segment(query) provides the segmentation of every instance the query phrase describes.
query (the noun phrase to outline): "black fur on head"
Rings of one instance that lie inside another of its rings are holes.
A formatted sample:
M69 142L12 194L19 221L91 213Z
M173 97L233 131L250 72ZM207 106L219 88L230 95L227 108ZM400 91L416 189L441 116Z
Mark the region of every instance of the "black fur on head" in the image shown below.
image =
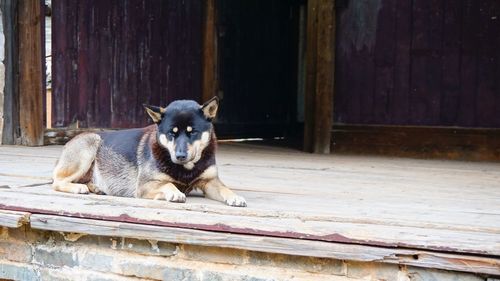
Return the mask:
M165 108L145 105L146 110L155 123L158 127L157 140L159 144L168 150L172 162L176 164L183 165L188 169L193 167L200 158L203 151L209 144L212 134L213 126L211 122L216 117L218 106L218 98L216 97L201 105L192 100L178 100L171 103Z

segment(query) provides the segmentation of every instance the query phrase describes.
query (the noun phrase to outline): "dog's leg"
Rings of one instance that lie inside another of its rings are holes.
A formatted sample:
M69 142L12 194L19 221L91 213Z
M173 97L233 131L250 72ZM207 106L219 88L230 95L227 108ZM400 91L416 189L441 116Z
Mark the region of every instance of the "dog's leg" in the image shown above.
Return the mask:
M85 175L89 170L96 156L100 141L100 136L95 134L84 134L76 137L65 146L56 166L53 173L53 183L52 185L55 190L70 193L89 193L89 189L86 184L75 183Z
M169 182L151 181L139 187L137 197L141 198L159 200L164 200L172 202L178 202L182 203L186 201L186 197L184 193L180 192L174 184Z
M86 184L90 192L100 195L104 195L105 193L100 190L96 185L91 182L90 182Z
M222 183L218 177L217 177L201 182L196 186L201 189L205 195L205 197L214 200L218 201L223 202L230 206L241 207L246 207L246 202L244 198L236 194Z

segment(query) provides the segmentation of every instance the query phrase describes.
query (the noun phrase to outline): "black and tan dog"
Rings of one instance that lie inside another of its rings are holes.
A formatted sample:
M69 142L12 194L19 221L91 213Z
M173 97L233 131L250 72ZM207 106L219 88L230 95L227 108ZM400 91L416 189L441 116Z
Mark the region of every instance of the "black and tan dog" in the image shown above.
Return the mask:
M216 139L212 123L218 108L218 99L214 98L201 106L194 101L184 100L174 101L165 108L150 106L145 106L147 112L156 124L143 128L109 132L80 134L66 144L53 173L53 186L55 190L72 193L87 193L91 192L117 196L133 197L165 200L175 202L185 202L187 194L194 189L202 190L207 198L224 202L228 205L241 207L246 206L245 200L226 187L219 178L215 159Z

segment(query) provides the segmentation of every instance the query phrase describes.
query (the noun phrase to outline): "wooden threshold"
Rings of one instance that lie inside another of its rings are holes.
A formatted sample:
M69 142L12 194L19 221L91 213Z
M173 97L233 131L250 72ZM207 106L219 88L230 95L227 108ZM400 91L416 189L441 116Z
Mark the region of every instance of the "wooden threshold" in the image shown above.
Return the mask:
M421 158L436 158L458 160L489 161L500 161L500 129L444 127L396 126L361 125L334 125L332 132L332 152L337 153L375 154L382 155Z

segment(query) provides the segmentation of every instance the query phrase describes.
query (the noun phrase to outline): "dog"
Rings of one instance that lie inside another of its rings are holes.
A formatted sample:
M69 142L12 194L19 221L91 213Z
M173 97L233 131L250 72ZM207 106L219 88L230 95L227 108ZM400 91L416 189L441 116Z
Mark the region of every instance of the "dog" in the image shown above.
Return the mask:
M117 196L164 200L172 202L186 202L186 194L195 189L201 190L206 198L224 202L229 206L246 207L246 200L225 186L218 176L215 156L216 146L216 137L213 126L213 121L216 116L219 105L219 98L215 97L201 105L191 100L180 100L172 102L165 108L157 106L144 105L146 111L155 124L143 128L93 133L83 133L75 137L65 145L53 172L53 188L57 191L79 194L93 193Z

